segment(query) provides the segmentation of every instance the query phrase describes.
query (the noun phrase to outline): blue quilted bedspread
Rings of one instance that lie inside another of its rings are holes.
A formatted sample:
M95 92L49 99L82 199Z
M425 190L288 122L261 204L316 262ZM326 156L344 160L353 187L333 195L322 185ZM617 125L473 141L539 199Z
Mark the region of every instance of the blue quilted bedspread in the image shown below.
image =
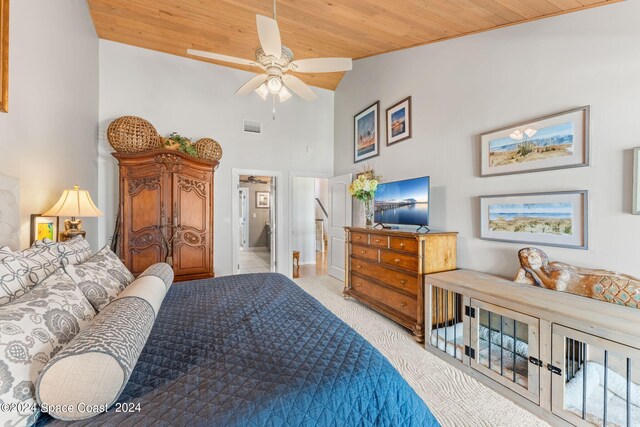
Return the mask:
M67 423L44 417L39 424L58 425L195 426L435 426L439 424L424 403L380 352L313 298L284 276L276 274L252 274L197 281L172 286L164 301L150 336L119 402L140 403L140 412L118 413L113 409L92 419L81 422Z

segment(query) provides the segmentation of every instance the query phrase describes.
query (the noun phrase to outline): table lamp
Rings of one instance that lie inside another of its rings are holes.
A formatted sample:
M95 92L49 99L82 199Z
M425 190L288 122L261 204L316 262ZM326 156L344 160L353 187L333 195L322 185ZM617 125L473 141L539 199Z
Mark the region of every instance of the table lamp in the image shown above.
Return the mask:
M104 215L94 204L88 191L79 189L79 186L75 185L73 189L64 190L62 195L56 204L42 215L45 216L71 217L70 219L66 219L64 223L64 231L60 233L60 240L63 241L69 240L78 235L85 237L86 233L82 228L82 221L76 218L85 217L98 217Z

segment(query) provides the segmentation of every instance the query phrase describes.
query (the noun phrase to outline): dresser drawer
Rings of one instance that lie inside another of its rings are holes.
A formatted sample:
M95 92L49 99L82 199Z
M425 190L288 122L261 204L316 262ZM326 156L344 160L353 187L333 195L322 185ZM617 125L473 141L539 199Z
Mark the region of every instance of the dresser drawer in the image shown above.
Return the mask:
M354 292L359 293L377 301L384 305L393 309L415 320L417 316L417 303L416 298L395 291L358 276L352 276L351 283L351 288Z
M361 246L354 244L352 246L352 254L358 257L368 259L374 261L378 261L378 249L366 246Z
M395 252L385 251L381 251L380 256L380 260L382 263L413 271L418 272L418 259L416 256L406 255Z
M388 237L386 236L371 234L370 237L370 245L378 247L387 248L388 248Z
M353 243L365 245L368 245L368 234L364 233L355 232L351 232L350 235L350 242Z
M352 258L351 261L351 271L363 275L374 278L396 288L412 294L417 296L417 277L416 277L385 268L383 264L374 263Z
M418 254L419 243L416 239L409 239L393 237L390 237L390 248L393 249L408 252L414 253Z

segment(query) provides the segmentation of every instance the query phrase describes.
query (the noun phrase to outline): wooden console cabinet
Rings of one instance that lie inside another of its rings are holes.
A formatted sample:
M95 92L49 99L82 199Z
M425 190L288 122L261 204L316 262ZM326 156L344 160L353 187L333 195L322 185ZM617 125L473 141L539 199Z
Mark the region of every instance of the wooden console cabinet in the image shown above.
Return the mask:
M346 259L344 296L354 298L412 331L417 342L424 342L424 275L456 269L456 248L457 232L437 232L421 233L393 230L382 230L367 228L346 227Z
M162 149L133 154L113 153L119 164L119 176L120 218L118 239L120 243L120 255L124 263L134 275L138 275L155 262L169 262L173 267L176 281L180 281L214 277L214 172L219 162L192 157L180 152Z

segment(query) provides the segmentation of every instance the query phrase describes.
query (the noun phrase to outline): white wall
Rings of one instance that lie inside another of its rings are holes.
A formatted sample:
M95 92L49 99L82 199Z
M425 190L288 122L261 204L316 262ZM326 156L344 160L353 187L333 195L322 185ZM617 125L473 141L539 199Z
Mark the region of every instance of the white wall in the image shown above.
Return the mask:
M98 52L98 42L85 0L12 0L10 6L9 113L0 113L0 173L19 178L21 194L21 247L29 246L30 215L40 213L50 208L59 198L63 190L76 184L88 190L95 199L97 194ZM96 249L98 237L97 219L88 218L83 220L88 239Z
M100 121L101 149L100 194L101 206L107 207L107 216L101 226L101 241L106 242L113 232L117 203L117 171L104 135L108 124L117 117L130 114L147 118L164 136L174 130L191 138L211 137L220 142L224 152L221 164L215 175L215 262L216 276L232 273L232 250L233 246L231 226L232 199L237 193L232 187L232 168L282 171L285 175L292 170L302 170L321 175L332 173L333 153L333 92L314 88L319 98L310 104L294 97L278 107L276 121L272 120L271 104L263 102L254 94L244 97L235 96L234 91L254 74L184 58L101 40L100 45ZM263 123L263 135L243 134L242 119L258 120ZM279 190L285 195L289 194L289 182L281 180ZM289 254L280 264L281 268L290 267L290 251L285 249L282 253ZM284 232L283 236L289 236L288 219L285 213ZM285 197L281 212L289 212L288 197Z
M385 109L410 94L413 104L413 138L390 147L381 146L381 156L372 159L376 171L389 181L425 175L431 175L432 195L431 225L437 229L459 231L458 266L512 277L518 267L516 251L525 245L479 241L479 195L582 189L590 190L590 247L588 251L542 247L553 259L584 266L610 268L640 277L640 251L638 245L640 217L631 215L632 148L640 144L640 1L626 1L621 3L356 61L353 72L347 73L335 93L335 174L359 171L360 165L353 165L353 116L379 98L381 105L381 136L385 135ZM588 104L592 105L592 167L488 178L479 178L479 134L506 125Z
M300 264L315 264L315 215L314 207L316 203L314 199L315 179L307 177L293 177L293 216L292 220L293 234L293 243L292 250L300 251Z

